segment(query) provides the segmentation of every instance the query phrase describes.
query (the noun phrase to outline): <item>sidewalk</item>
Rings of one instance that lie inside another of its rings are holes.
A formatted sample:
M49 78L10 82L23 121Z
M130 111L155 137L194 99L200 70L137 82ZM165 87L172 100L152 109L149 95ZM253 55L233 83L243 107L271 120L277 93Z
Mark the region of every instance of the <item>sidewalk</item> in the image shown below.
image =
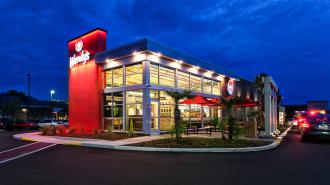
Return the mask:
M59 144L80 146L89 147L102 148L118 150L134 151L153 152L182 152L215 153L238 152L252 152L268 150L277 147L281 143L283 139L287 134L290 129L289 127L281 136L275 139L271 144L263 146L256 147L234 148L162 148L144 147L126 146L131 144L150 141L159 139L170 138L171 136L167 134L166 135L146 136L132 138L114 141L80 138L75 138L52 136L44 136L40 135L40 132L28 133L18 134L13 136L14 138L22 140L33 141L48 143ZM248 140L251 138L243 138Z
M15 139L40 142L48 143L61 144L68 145L87 146L91 145L108 146L118 146L127 145L144 142L160 139L168 138L172 137L169 135L165 135L147 136L137 137L126 139L113 141L96 139L80 138L69 137L51 136L45 136L39 135L42 133L40 132L32 132L34 133L29 133L17 134L13 136Z

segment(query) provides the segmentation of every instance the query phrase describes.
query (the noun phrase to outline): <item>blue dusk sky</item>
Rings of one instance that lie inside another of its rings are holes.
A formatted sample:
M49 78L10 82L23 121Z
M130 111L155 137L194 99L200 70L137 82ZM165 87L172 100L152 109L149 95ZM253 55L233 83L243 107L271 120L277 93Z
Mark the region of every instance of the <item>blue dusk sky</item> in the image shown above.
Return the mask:
M56 89L55 99L67 99L68 63L67 40L98 27L108 30L107 48L111 48L146 37L175 49L206 60L235 72L246 79L252 80L261 72L265 72L273 76L283 95L285 104L304 103L309 100L330 100L330 1L324 0L241 0L215 1L211 0L195 1L163 1L159 0L141 1L73 1L67 0L41 1L4 1L0 0L0 59L0 93L13 88L27 92L27 73L31 73L31 96L42 99L49 99L49 89Z

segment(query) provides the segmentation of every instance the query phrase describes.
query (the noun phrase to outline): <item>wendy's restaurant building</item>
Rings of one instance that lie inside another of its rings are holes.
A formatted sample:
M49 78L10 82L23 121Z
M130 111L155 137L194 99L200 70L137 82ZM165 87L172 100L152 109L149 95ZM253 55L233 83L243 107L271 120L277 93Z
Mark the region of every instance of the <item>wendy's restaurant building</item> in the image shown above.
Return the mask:
M170 130L174 125L174 101L165 91L179 91L190 90L194 94L210 100L218 100L222 97L238 96L242 97L235 106L235 118L240 122L252 121L250 115L252 111L259 109L263 100L259 97L256 84L244 79L232 72L213 64L177 51L147 39L140 40L111 49L106 50L106 37L107 31L99 28L68 41L69 55L69 127L88 130L101 129L107 129L110 124L116 131L127 131L131 126L135 132L141 132L147 134L158 134ZM220 105L204 106L197 104L180 104L179 108L183 119L191 125L202 127L211 124L211 120L216 117L220 118L224 115ZM268 134L274 131L275 126L271 126Z

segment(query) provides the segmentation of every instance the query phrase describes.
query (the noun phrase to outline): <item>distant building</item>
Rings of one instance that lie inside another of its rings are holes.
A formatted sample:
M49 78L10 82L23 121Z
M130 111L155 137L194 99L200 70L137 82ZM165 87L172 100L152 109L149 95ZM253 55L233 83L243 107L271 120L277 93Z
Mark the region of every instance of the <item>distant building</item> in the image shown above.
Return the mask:
M328 112L329 108L329 101L323 100L321 101L308 101L307 104L307 111L313 113L320 113L324 114Z
M321 114L329 113L329 101L325 100L320 100L322 101L307 101L307 103L305 104L288 105L284 105L285 107L285 112L287 116L287 118L293 118L296 114L303 115L309 113L323 113Z

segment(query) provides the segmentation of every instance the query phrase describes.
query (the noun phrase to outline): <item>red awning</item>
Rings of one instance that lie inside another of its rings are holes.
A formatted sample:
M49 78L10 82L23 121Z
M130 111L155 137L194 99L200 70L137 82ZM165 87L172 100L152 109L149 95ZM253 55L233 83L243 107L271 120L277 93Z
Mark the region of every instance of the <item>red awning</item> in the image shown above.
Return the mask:
M186 105L195 104L207 106L211 106L215 104L215 102L199 95L195 96L195 97L191 99L187 99L179 103L182 104L188 104Z
M258 106L259 104L259 103L250 99L240 99L235 103L235 107L249 107Z

